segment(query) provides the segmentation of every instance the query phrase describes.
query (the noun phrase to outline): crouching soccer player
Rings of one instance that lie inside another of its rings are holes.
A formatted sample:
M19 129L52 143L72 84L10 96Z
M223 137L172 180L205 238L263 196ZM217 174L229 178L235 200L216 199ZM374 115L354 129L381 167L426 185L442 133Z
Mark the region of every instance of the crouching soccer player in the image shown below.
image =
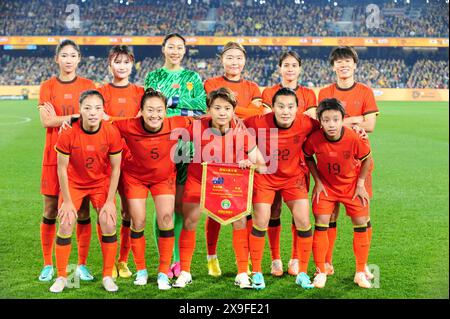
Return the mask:
M226 88L220 88L209 93L207 100L207 110L210 117L201 119L199 134L194 135L196 131L193 126L189 127L189 138L193 140L195 152L199 159L189 165L187 179L183 199L183 210L184 222L179 244L180 250L181 273L172 287L183 288L192 282L191 263L196 243L196 229L201 216L200 206L201 192L202 170L201 162L214 163L238 163L241 168L248 168L255 162L259 171L265 171L265 165L262 155L256 146L254 138L244 128L238 135L239 129L235 125L233 119L237 101L232 91ZM247 218L243 217L233 223L233 248L235 253L237 268L237 275L234 283L241 288L252 288L247 270L249 250L248 252ZM237 136L247 136L240 141Z
M369 252L369 240L367 230L367 221L369 206L369 196L365 187L365 180L369 171L372 160L370 147L368 141L361 138L353 130L342 125L345 114L344 108L338 100L333 98L321 101L317 109L317 116L323 129L315 132L304 142L303 149L308 167L315 181L312 197L313 205L313 213L316 221L313 242L313 249L314 259L318 270L314 279L314 286L322 289L326 283L327 275L325 265L326 256L329 244L327 231L329 226L331 215L336 204L341 203L345 206L347 215L351 217L354 230L353 248L356 260L356 273L353 281L363 288L371 288L371 284L366 277L365 268ZM317 164L313 158L316 154ZM357 166L360 161L362 166Z
M102 233L101 247L103 256L103 286L108 291L117 291L118 287L111 278L115 260L117 247L115 193L117 188L120 172L122 144L118 130L109 123L102 122L104 101L102 96L98 91L89 90L82 93L79 100L80 106L80 120L73 123L72 128L63 131L56 142L55 149L58 153L57 157L58 175L61 191L58 214L59 222L59 227L56 240L56 261L58 277L50 288L50 292L61 293L67 285L67 269L71 248L71 238L78 211L84 198L88 198L99 215L99 221ZM108 164L111 164L111 173L108 177Z

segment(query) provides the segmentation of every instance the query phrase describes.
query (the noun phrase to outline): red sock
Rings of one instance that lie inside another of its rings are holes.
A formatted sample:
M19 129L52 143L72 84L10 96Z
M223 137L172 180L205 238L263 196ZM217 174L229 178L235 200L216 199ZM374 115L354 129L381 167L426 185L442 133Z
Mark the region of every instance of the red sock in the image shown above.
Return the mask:
M125 264L128 260L129 252L131 248L130 227L130 221L122 220L122 223L120 231L120 252L118 261L121 262L125 262Z
M251 235L250 233L249 247L252 264L253 272L262 272L262 268L261 265L264 251L265 241L265 236L266 230L258 230L254 228L253 229Z
M71 236L66 238L65 238L58 236L56 238L56 250L55 248L56 256L56 260L57 276L59 277L63 277L67 278L67 266L68 266L71 249Z
M329 224L328 233L328 237L329 245L327 250L326 259L326 263L332 264L332 258L334 249L335 241L337 237L337 226L336 222L330 222Z
M249 253L248 241L247 228L237 230L233 229L233 246L238 270L238 274L247 272L248 257Z
M358 228L354 228L354 232L353 247L355 256L356 264L356 272L364 272L365 266L367 263L369 251L369 241L367 232L365 227Z
M280 252L280 242L281 222L279 218L277 219L271 219L269 222L269 226L267 232L269 241L269 245L271 252L271 256L272 260L279 259L281 259Z
M139 231L135 231L131 229L130 238L131 236L131 248L133 255L137 271L146 269L145 251L146 247L146 240L144 234L144 230Z
M253 224L252 215L247 215L247 220L246 225L248 238L250 238L250 234L251 234L253 228Z
M86 265L92 233L91 220L90 218L83 220L77 220L76 231L77 242L78 248L78 265Z
M179 240L180 259L181 269L183 271L190 272L190 268L193 255L195 249L196 241L196 230L189 231L189 230L182 229Z
M169 230L160 230L160 233L158 241L159 261L159 272L167 274L169 270L172 257L173 249L175 241L174 233L174 229Z
M293 220L291 228L292 238L292 246L291 259L298 259L298 249L297 230L294 222Z
M102 238L101 247L103 259L103 277L112 276L113 269L115 261L118 243L117 240L117 235L115 234L113 235L108 235L110 236L103 235Z
M53 245L55 240L56 234L56 219L50 219L43 217L43 220L40 226L40 230L41 244L44 262L44 266L49 265L53 265L52 258Z
M311 255L313 239L312 232L311 228L308 230L298 230L297 233L298 246L297 251L298 249L299 263L299 273L303 272L307 273L310 256Z
M316 224L313 237L313 254L316 267L320 269L320 272L325 273L325 259L327 251L329 246L328 237L328 232L327 234L328 227L323 226L317 226Z
M206 220L205 225L206 235L207 247L208 255L216 255L217 253L217 249L218 239L221 227L221 224L209 217L207 217Z

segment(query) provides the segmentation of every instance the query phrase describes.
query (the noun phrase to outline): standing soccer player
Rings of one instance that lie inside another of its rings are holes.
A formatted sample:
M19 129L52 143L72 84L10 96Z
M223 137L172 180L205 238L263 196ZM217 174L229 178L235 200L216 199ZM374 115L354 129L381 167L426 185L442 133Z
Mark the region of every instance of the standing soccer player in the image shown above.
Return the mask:
M280 56L278 65L281 78L281 83L275 85L264 89L262 96L262 101L265 106L272 107L272 100L277 91L283 87L293 89L297 95L298 103L298 108L297 112L304 113L316 119L316 112L317 100L314 91L308 88L302 86L298 83L301 71L302 61L297 52L293 51L287 51ZM280 217L282 204L280 194L278 191L271 209L271 215L267 231L271 253L272 262L271 269L271 274L275 276L283 276L283 266L280 253L280 242L281 222ZM299 270L299 266L297 250L297 232L294 220L292 220L292 225L291 229L292 235L292 247L291 258L288 264L288 274L297 276ZM309 187L309 172L302 158L301 165L304 171L307 187Z
M268 154L268 174L255 174L253 198L254 213L253 218L253 228L251 232L249 243L253 270L253 288L258 289L265 289L265 284L261 265L265 243L265 235L270 221L271 209L278 191L292 213L296 228L298 243L297 247L299 259L299 272L296 278L296 283L306 289L314 288L307 273L309 260L312 249L312 232L309 217L309 207L308 192L305 180L305 175L300 165L303 156L301 148L307 136L318 126L317 122L308 116L298 112L298 102L296 93L288 88L282 88L275 93L272 102L272 108L273 112L265 115L252 117L244 121L246 126L258 132L258 143L265 143L265 150L261 150L263 154Z
M328 229L331 215L337 203L341 203L345 206L347 215L351 217L354 230L353 247L356 260L356 272L354 278L354 282L363 288L372 288L366 276L365 269L369 252L369 240L367 230L367 221L369 205L369 196L365 187L365 180L368 174L372 159L368 141L361 138L350 128L343 126L345 112L344 108L337 99L323 99L316 110L322 129L313 133L304 143L303 148L307 164L315 180L315 184L312 196L313 208L313 213L315 217L315 227L313 243L314 258L318 271L314 279L314 285L318 288L324 288L327 277L325 261L329 244L328 239ZM317 165L313 157L315 153Z
M58 212L58 197L60 187L57 172L57 158L54 148L58 135L58 131L63 122L70 120L70 118L79 116L79 106L78 102L81 92L95 88L95 84L90 80L77 76L77 68L81 58L81 51L77 44L71 40L63 40L56 48L55 62L59 65L59 74L42 83L40 88L39 109L41 124L46 130L46 140L43 155L43 165L41 181L41 192L44 197L44 211L43 218L40 228L40 233L44 265L39 277L39 281L51 281L54 273L52 254L56 233L56 219ZM77 222L78 260L77 272L81 280L92 280L93 278L86 265L92 231L89 214L89 202L85 201L81 204Z
M118 45L111 48L108 57L108 66L113 76L112 82L104 85L98 89L105 99L105 108L106 117L110 120L115 120L123 118L134 118L139 112L141 99L144 93L144 88L129 82L129 80L135 60L134 54L128 46L124 45ZM118 261L113 271L113 278L119 276L122 278L129 278L132 274L127 265L130 248L130 217L122 186L119 181L118 191L121 198L121 208L122 222L120 232L120 252ZM129 153L125 143L122 158L122 162L129 154Z
M165 62L163 67L148 73L145 80L145 89L152 88L163 93L168 99L167 117L178 115L185 116L195 116L204 114L206 110L206 96L201 79L198 73L184 68L180 65L186 52L186 40L179 34L173 33L165 36L162 46L162 52L165 58ZM193 148L190 143L184 143L180 141L178 153L182 153L183 160L177 164L176 192L174 218L175 236L175 243L173 261L175 262L170 266L169 277L178 276L180 272L180 262L178 242L183 223L182 210L182 200L187 174L187 166L191 156ZM156 222L154 218L155 241L159 237Z
M376 104L373 92L370 88L363 84L355 81L355 71L359 60L357 52L351 47L346 46L334 48L331 52L329 60L337 79L336 83L334 83L320 90L319 95L319 103L326 98L335 98L342 102L345 110L345 116L343 124L348 127L359 126L369 133L373 132L375 128L377 116L380 113ZM330 275L334 274L334 268L332 262L332 257L334 248L334 244L337 236L337 219L339 212L339 203L337 203L334 211L331 217L330 226L328 230L329 246L325 265L327 274ZM367 178L365 179L367 191L372 198L372 181L373 161L371 161L371 166ZM372 227L370 219L370 206L369 209L369 216L367 222L367 228L370 246L372 236ZM373 275L366 266L366 274L369 279L373 279Z
M242 73L246 63L247 53L244 47L240 44L236 42L228 42L223 48L220 57L224 70L224 75L208 79L204 83L205 90L207 94L222 87L226 87L233 92L237 102L235 113L238 117L242 119L267 112L267 110L262 106L261 99L261 93L257 84L242 77ZM207 246L207 253L208 271L209 275L216 277L222 274L217 256L217 245L221 224L207 216L205 225ZM251 231L251 214L248 217L248 231Z
M112 273L117 249L115 196L120 174L122 144L118 130L111 124L107 122L102 122L104 101L102 95L97 90L87 90L80 95L80 120L74 123L71 128L62 132L56 141L55 149L58 153L57 157L58 175L61 188L61 195L59 199L58 217L60 222L56 240L56 261L58 277L50 288L50 292L61 293L67 285L67 269L70 255L73 226L77 217L77 213L84 199L88 199L97 211L102 237L101 244L103 259L103 285L106 290L112 292L119 290L112 277ZM111 166L110 173L108 169L109 164Z
M241 168L248 168L255 162L258 170L265 170L264 159L256 146L254 138L244 130L238 135L245 136L249 138L238 141L236 130L233 119L237 101L230 89L221 88L208 93L207 106L210 117L201 119L199 134L194 135L195 130L192 125L189 129L189 137L195 145L195 151L199 160L190 164L188 170L188 176L183 201L183 207L184 223L180 238L181 272L173 286L183 288L192 282L191 263L196 244L196 228L201 216L200 206L202 171L201 162L214 163L238 163ZM233 245L238 270L234 283L241 288L252 288L247 272L248 256L248 239L245 216L237 221L233 222ZM203 149L213 150L213 155Z
M176 168L171 152L172 148L177 146L178 139L170 139L172 130L179 128L187 128L191 123L191 117L184 117L178 116L166 118L167 100L162 93L151 89L145 91L141 101L141 117L115 121L114 125L118 128L129 149L130 155L125 158L121 177L121 182L128 205L131 218L131 246L137 270L135 285L145 285L148 280L148 275L145 258L146 243L144 233L146 221L146 201L150 190L155 204L157 223L159 234L157 245L159 253L159 267L157 282L159 289L166 290L171 288L168 276L173 249L175 243L173 214L175 199L176 181Z

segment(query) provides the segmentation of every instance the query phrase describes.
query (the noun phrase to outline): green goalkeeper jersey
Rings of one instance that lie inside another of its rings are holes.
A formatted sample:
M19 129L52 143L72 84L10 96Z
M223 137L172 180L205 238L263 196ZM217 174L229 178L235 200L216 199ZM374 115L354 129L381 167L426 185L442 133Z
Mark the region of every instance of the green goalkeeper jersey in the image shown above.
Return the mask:
M186 116L203 115L206 111L206 94L199 74L193 71L182 68L182 69L175 71L170 71L163 67L148 73L145 79L144 89L152 88L163 93L168 99L167 117L179 115Z

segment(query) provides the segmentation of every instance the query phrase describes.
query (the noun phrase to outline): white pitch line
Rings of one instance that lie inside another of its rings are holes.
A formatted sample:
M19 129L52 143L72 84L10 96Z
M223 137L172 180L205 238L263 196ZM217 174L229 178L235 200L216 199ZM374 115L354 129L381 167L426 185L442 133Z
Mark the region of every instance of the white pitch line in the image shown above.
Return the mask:
M15 116L2 116L0 115L0 126L15 125L23 124L27 123L31 121L31 118L27 117ZM20 120L13 122L1 122L1 119L5 119L3 118L16 118Z

